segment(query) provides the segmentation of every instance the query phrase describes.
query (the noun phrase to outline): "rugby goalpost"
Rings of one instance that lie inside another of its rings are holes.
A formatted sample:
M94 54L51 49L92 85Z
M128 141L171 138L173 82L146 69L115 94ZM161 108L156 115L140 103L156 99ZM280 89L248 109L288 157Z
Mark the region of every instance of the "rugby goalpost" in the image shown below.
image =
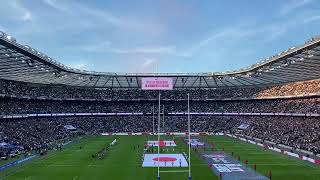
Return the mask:
M188 122L188 170L173 170L175 171L170 170L160 171L160 164L157 160L158 168L158 174L157 179L160 180L160 173L183 173L188 172L188 180L192 180L191 171L191 140L190 115L190 98L189 94L187 94L188 100L187 106L188 110L187 112ZM161 129L160 131L161 113L161 94L159 90L158 99L158 133L157 131L158 138L158 161L160 159L160 137ZM164 124L164 105L163 108L163 133L165 133Z
M160 137L161 129L160 131L161 115L161 95L160 91L163 90L172 90L173 88L172 78L163 78L149 77L147 78L142 78L142 89L145 90L158 90L158 122L157 126L158 146L158 154L157 169L158 167L157 174L157 180L160 180L160 173L188 173L188 180L192 180L191 171L191 140L190 119L190 96L191 95L187 94L188 100L187 106L188 110L187 112L188 122L188 162L188 170L176 170L172 171L170 170L166 170L160 171L160 160L159 162L160 156ZM155 130L154 123L155 123L154 118L154 105L152 109L153 119L153 134ZM164 124L164 105L163 108L163 133L165 133Z

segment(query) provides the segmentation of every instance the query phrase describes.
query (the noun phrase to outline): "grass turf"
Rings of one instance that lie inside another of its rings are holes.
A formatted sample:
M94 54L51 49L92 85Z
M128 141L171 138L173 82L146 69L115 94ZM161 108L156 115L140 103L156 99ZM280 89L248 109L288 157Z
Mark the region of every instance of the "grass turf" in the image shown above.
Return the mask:
M44 179L49 180L53 179L66 180L108 179L115 180L149 180L156 179L157 172L157 168L141 168L144 143L148 140L155 139L154 137L136 136L120 136L116 137L106 136L99 136L97 137L89 137L82 139L80 143L69 146L61 152L55 152L43 157L38 158L27 163L7 170L0 173L1 179L43 180ZM225 137L215 136L207 138L208 140L214 142L217 148L223 148L229 153L234 152L235 156L240 155L242 160L248 160L250 166L256 162L258 171L265 174L272 169L273 179L287 179L294 180L309 179L320 180L320 168L305 162L299 160L293 159L271 152L250 144ZM209 168L196 154L192 152L192 172L193 180L197 180L218 179ZM95 153L112 141L115 137L119 143L110 149L104 159L100 160L92 159L91 155ZM161 173L161 180L180 180L187 179L188 173ZM174 153L187 152L187 147L180 139L176 138L177 146ZM180 170L188 168L161 168L161 170ZM141 145L139 149L133 149L137 144ZM78 148L82 145L82 149ZM165 139L170 139L170 136Z
M224 148L225 152L229 153L231 155L233 151L233 155L237 159L239 155L242 162L248 159L248 166L253 168L253 164L256 164L257 168L257 171L266 176L271 171L273 180L320 180L320 167L304 161L299 160L295 158L291 158L287 156L271 151L249 143L234 139L229 137L219 136L213 136L208 139L215 144L216 148L220 149Z

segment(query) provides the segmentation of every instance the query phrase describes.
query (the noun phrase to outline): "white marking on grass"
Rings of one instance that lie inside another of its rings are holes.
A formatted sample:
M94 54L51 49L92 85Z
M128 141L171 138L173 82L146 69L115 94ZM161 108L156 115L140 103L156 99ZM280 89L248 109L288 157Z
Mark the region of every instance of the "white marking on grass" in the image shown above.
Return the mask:
M72 180L76 180L78 177L79 176L75 176L75 178L74 176Z
M261 164L256 164L257 166L261 165L262 166L305 166L303 164L297 163L295 164L291 163L293 164L285 163L265 163ZM254 164L250 164L248 165L252 165Z
M51 167L71 167L76 166L78 165L70 164L52 164L48 166ZM79 164L78 166L80 166Z
M163 173L163 172L170 173L183 172L190 172L187 170L168 170L166 171L159 171Z

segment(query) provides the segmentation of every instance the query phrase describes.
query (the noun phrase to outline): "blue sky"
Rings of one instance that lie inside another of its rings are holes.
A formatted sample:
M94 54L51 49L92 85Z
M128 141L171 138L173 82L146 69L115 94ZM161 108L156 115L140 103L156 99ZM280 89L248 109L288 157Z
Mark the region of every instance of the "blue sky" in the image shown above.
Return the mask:
M107 72L217 72L235 70L248 66L290 47L301 44L312 36L319 35L320 23L320 0L270 0L266 1L250 0L153 0L127 0L115 1L102 0L98 1L90 0L8 0L1 2L0 11L0 30L7 32L17 39L20 43L28 45L71 67L82 69Z

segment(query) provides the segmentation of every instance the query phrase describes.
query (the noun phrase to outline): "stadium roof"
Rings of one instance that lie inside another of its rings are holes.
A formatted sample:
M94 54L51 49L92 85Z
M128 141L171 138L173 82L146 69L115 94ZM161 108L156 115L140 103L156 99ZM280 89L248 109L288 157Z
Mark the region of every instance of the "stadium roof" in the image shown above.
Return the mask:
M66 66L38 51L26 45L21 45L11 36L0 31L0 79L45 84L52 84L74 86L102 88L141 88L141 77L173 77L174 88L221 88L232 87L255 86L266 86L291 82L318 79L320 78L320 37L316 37L312 38L299 47L292 47L287 50L275 55L255 64L250 67L231 72L185 73L130 73L94 72L75 69Z

